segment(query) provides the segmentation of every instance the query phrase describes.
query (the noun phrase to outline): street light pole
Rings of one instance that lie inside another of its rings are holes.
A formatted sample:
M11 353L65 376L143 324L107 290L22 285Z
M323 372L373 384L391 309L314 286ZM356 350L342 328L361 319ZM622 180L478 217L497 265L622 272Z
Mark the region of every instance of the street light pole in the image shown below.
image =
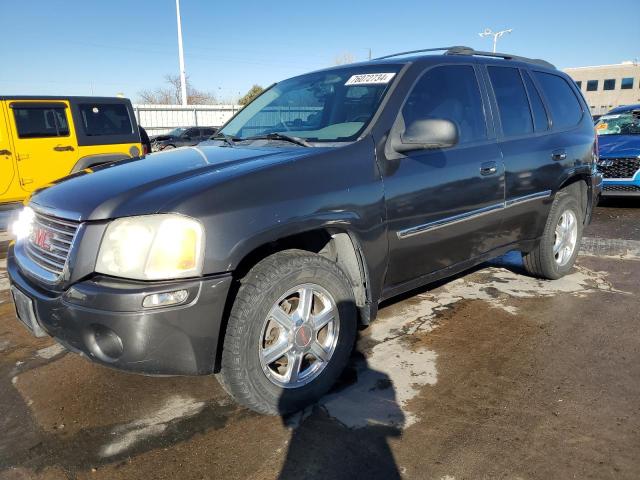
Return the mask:
M504 35L512 32L512 29L508 29L496 32L493 32L491 29L487 28L482 32L478 35L482 37L486 37L490 36L493 37L493 53L496 53L497 49L497 40Z
M177 29L178 39L179 63L180 73L181 95L181 102L185 107L188 103L187 93L186 76L184 58L182 35L181 21L180 8L180 0L176 0Z

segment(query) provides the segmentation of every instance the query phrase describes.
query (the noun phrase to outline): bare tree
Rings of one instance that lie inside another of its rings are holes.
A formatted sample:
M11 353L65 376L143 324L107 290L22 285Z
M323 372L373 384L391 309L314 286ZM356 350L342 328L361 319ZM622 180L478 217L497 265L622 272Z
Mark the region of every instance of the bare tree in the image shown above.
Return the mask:
M138 93L139 98L142 103L149 104L156 104L163 105L170 104L174 105L181 104L181 92L180 79L179 75L173 75L167 74L164 78L167 86L157 88L153 90L143 90ZM216 104L216 98L212 93L199 90L191 85L187 76L187 103L191 105L208 104Z
M334 58L334 64L337 65L343 65L353 63L355 62L355 57L352 53L348 52L344 52Z

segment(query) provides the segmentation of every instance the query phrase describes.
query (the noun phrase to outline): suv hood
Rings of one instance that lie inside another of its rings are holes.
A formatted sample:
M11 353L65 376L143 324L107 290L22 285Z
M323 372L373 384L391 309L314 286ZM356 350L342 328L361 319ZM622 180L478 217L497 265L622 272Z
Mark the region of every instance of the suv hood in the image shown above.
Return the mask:
M36 192L31 199L30 203L57 216L77 220L102 220L127 216L157 213L174 198L189 191L189 180L208 176L206 181L213 187L218 183L254 170L289 161L309 155L320 149L269 147L235 147L206 146L185 148L155 153L142 158L110 164L86 170L59 180L55 185Z
M602 135L598 137L599 151L599 155L605 157L627 158L640 156L640 135Z

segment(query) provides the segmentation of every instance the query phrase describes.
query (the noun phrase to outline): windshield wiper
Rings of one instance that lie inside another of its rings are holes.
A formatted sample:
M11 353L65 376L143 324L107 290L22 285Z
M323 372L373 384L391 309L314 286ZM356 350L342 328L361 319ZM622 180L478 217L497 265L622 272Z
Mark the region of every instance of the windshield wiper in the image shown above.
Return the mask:
M231 147L235 147L234 139L235 140L240 140L228 135L221 132L219 132L210 137L211 140L222 140L228 145Z
M296 136L292 136L285 134L277 132L271 133L244 138L241 140L258 140L262 139L273 140L281 140L296 144L305 147L312 147L312 145L304 139Z

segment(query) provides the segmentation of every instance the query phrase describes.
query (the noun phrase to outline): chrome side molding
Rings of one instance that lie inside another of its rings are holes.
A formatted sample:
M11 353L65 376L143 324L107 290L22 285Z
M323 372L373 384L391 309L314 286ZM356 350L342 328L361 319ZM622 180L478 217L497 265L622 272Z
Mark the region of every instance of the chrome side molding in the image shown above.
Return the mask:
M403 239L435 230L440 228L476 218L501 210L533 201L548 198L552 195L551 189L539 192L509 199L504 202L498 203L485 207L460 214L419 225L398 231L397 235L399 239Z

